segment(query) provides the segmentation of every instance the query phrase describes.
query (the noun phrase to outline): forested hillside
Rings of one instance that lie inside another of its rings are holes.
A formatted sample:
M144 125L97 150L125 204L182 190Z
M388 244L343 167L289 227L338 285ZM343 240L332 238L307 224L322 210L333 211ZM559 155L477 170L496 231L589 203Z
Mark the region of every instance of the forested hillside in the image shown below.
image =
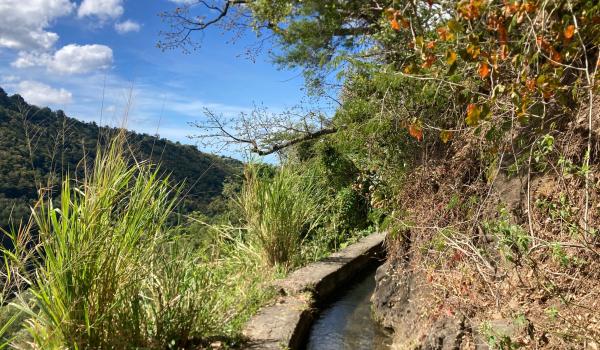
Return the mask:
M40 108L28 104L19 95L9 96L0 88L0 227L7 227L12 213L13 222L17 222L29 215L31 205L38 197L38 190L42 188L56 190L65 174L81 178L90 161L95 158L98 142L104 143L109 135L115 133L115 129L98 126L94 123L85 123L68 117L61 111L54 112L47 108ZM161 172L170 175L173 184L185 183L183 193L187 194L177 208L178 212L188 213L194 211L202 211L211 215L215 205L209 204L221 194L224 182L228 177L240 175L241 169L241 162L231 159L202 153L194 146L176 143L145 134L129 132L127 136L128 147L137 159L148 160L155 164L161 163Z

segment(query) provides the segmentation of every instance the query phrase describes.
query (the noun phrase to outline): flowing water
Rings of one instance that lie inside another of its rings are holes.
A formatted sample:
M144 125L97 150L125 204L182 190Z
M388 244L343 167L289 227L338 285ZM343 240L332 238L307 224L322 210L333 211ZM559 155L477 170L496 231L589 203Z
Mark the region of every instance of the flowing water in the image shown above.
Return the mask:
M313 325L311 331L306 350L388 350L391 343L391 338L372 318L370 299L375 287L374 271L352 287L337 300L321 312L320 316Z

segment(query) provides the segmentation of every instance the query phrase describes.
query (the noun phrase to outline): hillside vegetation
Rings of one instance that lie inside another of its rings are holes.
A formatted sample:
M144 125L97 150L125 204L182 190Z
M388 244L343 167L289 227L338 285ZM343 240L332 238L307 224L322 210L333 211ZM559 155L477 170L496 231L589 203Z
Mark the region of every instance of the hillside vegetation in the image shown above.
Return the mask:
M47 108L40 108L28 104L19 95L9 96L0 88L0 228L8 228L10 216L15 224L29 216L30 208L38 198L38 191L43 188L54 192L58 197L62 179L68 175L72 178L82 178L85 171L90 169L96 154L98 144L104 145L108 138L116 133L115 129L99 126L94 123L85 123L68 117L61 111L54 112ZM194 146L184 145L144 134L129 132L127 136L128 148L138 160L148 160L155 164L161 163L164 174L169 174L173 184L185 183L182 200L175 208L175 212L188 213L199 211L212 216L221 210L216 200L221 195L224 182L229 178L240 179L242 164L234 159L216 156L200 152Z

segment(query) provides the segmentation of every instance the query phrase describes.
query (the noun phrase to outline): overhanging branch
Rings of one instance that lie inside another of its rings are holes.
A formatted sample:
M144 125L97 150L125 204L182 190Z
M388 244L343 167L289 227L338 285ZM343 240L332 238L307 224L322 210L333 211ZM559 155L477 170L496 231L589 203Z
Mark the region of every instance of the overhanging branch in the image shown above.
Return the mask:
M261 149L257 147L256 143L251 143L254 145L251 149L252 152L262 156L271 154L279 151L294 145L305 141L317 139L325 135L336 133L340 129L336 128L325 128L312 133L308 133L300 137L295 138L285 142L273 145L270 147L265 149Z

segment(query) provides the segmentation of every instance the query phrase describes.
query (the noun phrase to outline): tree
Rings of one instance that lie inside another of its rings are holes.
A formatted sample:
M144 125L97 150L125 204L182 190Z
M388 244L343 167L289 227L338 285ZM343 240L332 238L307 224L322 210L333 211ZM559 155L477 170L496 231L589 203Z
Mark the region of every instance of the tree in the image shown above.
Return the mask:
M379 19L384 8L378 1L359 0L336 2L314 0L304 1L226 0L222 1L196 1L161 14L165 22L170 26L170 30L163 32L159 47L166 49L180 48L186 50L198 47L193 34L217 26L227 31L244 30L254 30L259 38L257 45L261 47L266 39L281 47L281 55L275 57L275 63L288 68L302 68L309 83L316 90L320 90L326 73L336 70L363 45L368 37L380 30ZM344 125L336 125L316 111L288 111L279 115L269 113L258 107L252 114L244 114L232 125L231 120L207 110L208 123L194 124L206 131L200 138L216 137L226 144L235 143L247 145L252 152L261 155L271 154L302 142L337 132Z
M197 1L162 15L171 26L171 31L164 33L164 40L159 45L164 48L188 48L194 44L193 33L216 25L228 31L234 28L254 30L261 40L271 40L281 53L275 57L275 62L285 67L303 67L310 84L319 83L327 72L336 71L346 78L345 84L351 84L352 79L374 78L382 74L403 77L403 81L430 91L451 91L446 112L433 116L421 105L401 112L403 126L412 137L420 141L430 132L438 133L441 139L447 141L455 131L477 126L493 112L506 120L539 124L548 110L570 110L584 98L591 104L598 62L598 47L600 39L600 5L592 1L508 0L463 0L459 1L433 0L388 1L250 0L223 0L219 1ZM323 133L316 123L298 133L286 132L287 141L281 142L279 128L267 132L277 144L265 136L248 138L249 134L235 135L224 131L223 125L212 114L211 121L221 131L220 135L233 141L249 144L252 151L260 154L334 132L346 126L328 120ZM391 105L385 100L390 96L379 96L380 112L397 111L413 101L414 93L409 91ZM393 79L387 79L387 91L394 93ZM347 94L342 91L342 104L348 104ZM270 145L258 147L261 140Z

